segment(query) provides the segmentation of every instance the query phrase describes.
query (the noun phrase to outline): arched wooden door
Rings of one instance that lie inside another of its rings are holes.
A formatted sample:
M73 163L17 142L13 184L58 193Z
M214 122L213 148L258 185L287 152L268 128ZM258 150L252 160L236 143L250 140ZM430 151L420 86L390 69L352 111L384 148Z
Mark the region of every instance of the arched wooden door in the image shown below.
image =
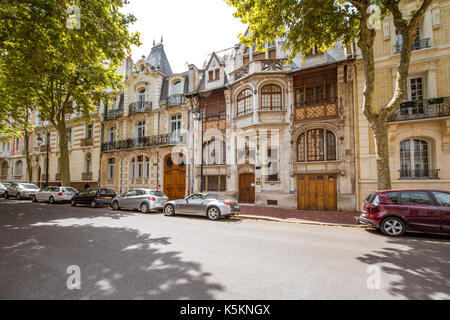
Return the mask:
M179 154L177 159L172 159L172 155L166 156L164 163L164 192L170 200L178 199L182 199L185 197L186 181L186 171L185 158L183 154Z
M254 173L244 173L239 175L239 202L242 203L248 203L253 204L255 201L255 189L254 185L255 183L255 177Z

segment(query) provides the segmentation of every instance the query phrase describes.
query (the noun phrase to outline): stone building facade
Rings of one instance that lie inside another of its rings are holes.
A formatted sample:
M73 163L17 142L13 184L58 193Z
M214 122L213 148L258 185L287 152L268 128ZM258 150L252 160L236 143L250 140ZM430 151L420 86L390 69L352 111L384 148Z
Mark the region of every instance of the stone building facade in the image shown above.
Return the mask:
M419 26L413 47L408 82L408 95L404 102L389 120L389 150L392 187L398 189L420 188L450 190L450 108L450 50L448 33L450 33L450 0L434 1L425 14ZM355 80L356 122L357 137L355 148L359 158L357 171L358 187L358 207L370 192L377 189L376 156L376 143L372 132L363 112L363 95L364 83L363 64L358 54L353 74ZM396 32L392 19L387 19L381 23L375 42L376 81L375 104L381 106L385 105L393 95L397 68L403 39ZM404 1L404 10L414 10L415 1Z

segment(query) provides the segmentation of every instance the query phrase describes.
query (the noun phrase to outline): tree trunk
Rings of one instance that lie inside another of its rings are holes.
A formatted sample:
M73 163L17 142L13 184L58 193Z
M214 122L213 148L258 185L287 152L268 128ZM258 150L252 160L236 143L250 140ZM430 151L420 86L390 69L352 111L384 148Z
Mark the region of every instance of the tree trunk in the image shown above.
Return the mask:
M391 190L391 180L389 160L389 151L388 130L388 126L384 117L380 114L378 117L376 122L371 123L375 138L376 142L377 150L377 170L378 186L378 190Z
M59 139L60 162L61 186L71 186L70 169L68 143L66 128L65 120L63 115L61 120L60 118L57 123L57 128Z

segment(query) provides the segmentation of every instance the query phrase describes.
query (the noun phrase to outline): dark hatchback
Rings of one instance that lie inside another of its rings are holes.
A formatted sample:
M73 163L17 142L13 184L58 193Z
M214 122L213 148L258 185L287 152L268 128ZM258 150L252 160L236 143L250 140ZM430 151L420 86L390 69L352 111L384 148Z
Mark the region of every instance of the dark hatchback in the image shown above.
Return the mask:
M391 190L387 191L379 191L371 193L366 199L363 204L362 214L359 218L360 223L374 227L382 231L385 235L392 236L402 236L407 230L424 232L429 233L441 233L450 234L450 192L435 190Z
M96 188L90 188L82 191L78 193L72 198L71 202L71 206L75 206L79 204L82 205L89 205L93 208L98 206L111 205L112 200L116 195L115 190Z

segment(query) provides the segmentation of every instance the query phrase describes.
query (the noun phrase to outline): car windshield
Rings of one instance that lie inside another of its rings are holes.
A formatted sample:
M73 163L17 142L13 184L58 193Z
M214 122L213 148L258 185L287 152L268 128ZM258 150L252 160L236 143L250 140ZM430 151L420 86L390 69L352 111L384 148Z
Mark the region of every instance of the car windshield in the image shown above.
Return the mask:
M161 191L152 191L150 192L151 194L152 195L156 197L166 197L166 195Z
M35 186L37 185L31 184L21 184L22 187L26 189L37 190L39 190L39 187Z
M6 187L10 187L11 185L12 184L8 183L3 182L2 184Z

